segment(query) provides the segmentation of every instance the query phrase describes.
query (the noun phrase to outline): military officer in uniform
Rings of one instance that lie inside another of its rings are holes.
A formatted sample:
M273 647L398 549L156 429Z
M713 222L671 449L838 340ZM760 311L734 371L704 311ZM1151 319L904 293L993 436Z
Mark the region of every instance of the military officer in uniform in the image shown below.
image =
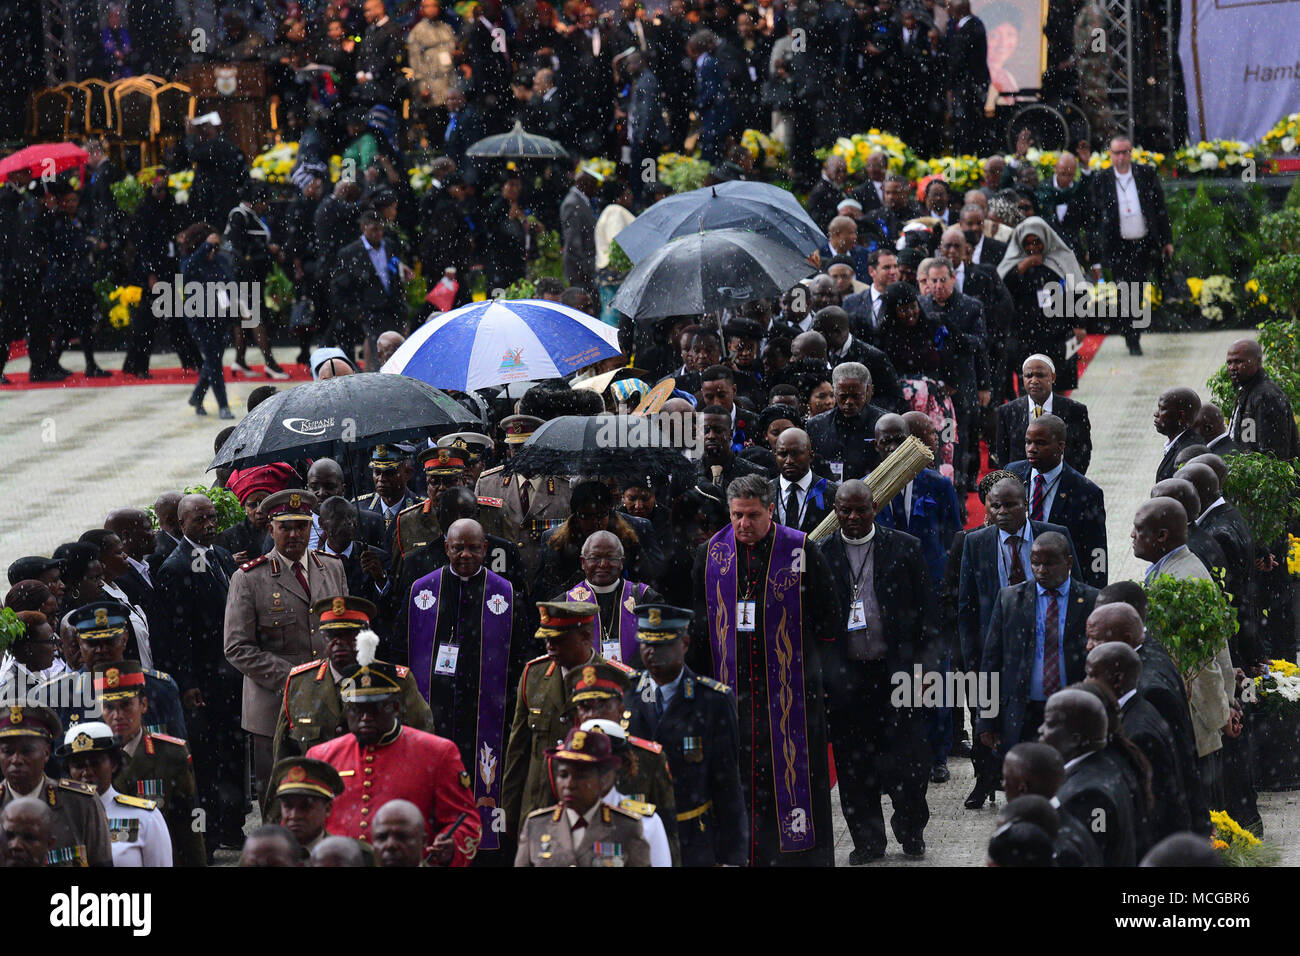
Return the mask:
M642 818L643 834L651 848L651 867L667 867L680 866L680 861L675 857L666 832L663 816L654 804L635 799L622 793L616 783L603 797L604 802L637 814ZM610 736L614 753L624 759L624 769L627 765L627 756L630 746L627 733L620 723L606 719L591 719L580 724L580 730L604 733Z
M664 823L674 865L680 865L680 852L676 822L676 808L673 784L661 744L638 736L626 735L626 749L616 746L624 760L617 779L617 789L632 800L650 804L657 808ZM591 720L607 720L617 722L626 729L624 696L634 671L626 665L607 659L602 662L589 664L569 671L565 679L566 692L575 712L573 726L581 726Z
M487 456L491 454L494 446L492 439L488 436L477 432L467 431L448 434L438 439L437 446L448 448L457 453L465 462L467 483L474 488L483 471Z
M103 700L104 720L122 743L123 759L112 783L120 793L154 801L162 812L171 839L173 861L175 866L202 866L210 862L205 850L204 827L196 825L197 791L189 748L185 741L168 735L148 733L143 724L148 702L141 696L145 685L139 662L124 661L116 663L95 665L94 677L95 692Z
M333 801L345 791L345 785L337 770L327 762L305 757L289 757L278 762L273 769L269 791L272 810L279 823L293 834L303 849L310 852L323 841L332 837L325 825L333 807ZM356 840L368 865L374 866L374 851L368 842Z
M397 445L386 444L377 446L371 451L370 464L371 476L375 491L354 500L363 508L380 515L384 522L384 535L383 546L390 551L396 530L398 515L404 510L420 503L422 499L411 492L408 487L412 472L409 455Z
M473 800L472 781L452 740L404 726L398 718L398 703L402 690L394 664L373 659L365 647L361 650L356 667L346 674L340 686L350 733L310 748L306 756L329 763L344 781L344 792L336 798L326 824L333 833L372 842L373 813L393 798L415 803L424 819L433 863L445 866L468 866L476 855L481 835L481 821Z
M0 768L5 782L0 791L0 811L16 800L30 797L38 800L53 812L52 843L48 857L50 865L72 867L96 866L109 867L112 863L107 817L94 787L69 779L54 780L45 774L44 768L51 755L53 742L63 731L55 711L45 707L10 706L0 708Z
M417 504L407 507L398 515L396 532L393 538L391 565L391 577L394 582L402 579L402 561L407 555L437 538L441 534L437 513L439 496L448 488L466 484L466 472L464 459L450 449L436 447L425 450L418 457L427 481L428 497Z
M737 708L733 691L717 681L697 675L685 664L692 611L667 605L638 605L638 634L644 671L638 672L625 696L628 731L656 740L663 747L672 776L676 800L677 832L684 866L744 865L748 863L746 810L739 777Z
M167 824L155 801L118 792L111 781L124 759L120 740L108 725L99 721L86 721L68 728L56 753L67 765L70 778L95 788L106 813L114 867L173 867L172 846Z
M315 745L348 732L339 690L342 675L356 666L358 641L378 640L372 633L364 634L376 612L375 606L365 599L348 596L335 596L316 602L311 609L312 621L325 643L321 658L293 667L286 681L274 738L274 753L277 766L287 757L299 756ZM436 732L432 714L408 668L397 665L397 672L402 688L402 723L430 733Z
M224 652L228 661L244 675L240 726L252 736L254 771L258 782L257 799L262 798L273 762L273 740L287 677L294 666L320 658L324 643L312 627L310 609L318 600L348 593L343 561L331 555L307 551L316 499L310 492L292 488L268 496L261 507L267 512L274 546L270 552L241 566L231 577L224 620Z
M611 738L608 734L572 729L562 744L547 748L544 754L553 764L559 803L531 812L524 821L515 862L515 867L650 867L650 848L644 834L640 815L604 802L602 796L611 789L622 758L613 753Z
M502 784L502 804L508 834L517 834L525 817L534 810L551 805L553 799L546 763L546 749L563 740L573 725L573 710L566 691L565 676L570 670L603 660L593 648L593 631L597 605L584 602L538 602L537 606L540 622L534 636L545 641L546 654L527 662L521 679L506 751Z
M504 473L504 464L483 472L475 487L481 508L481 522L488 531L506 538L518 546L523 556L527 581L535 578L540 561L541 542L545 533L560 525L570 514L569 501L570 489L567 476L539 476L530 478ZM501 421L508 453L512 455L543 423L541 419L524 415L512 415ZM494 513L499 515L501 531L492 527Z
M121 662L131 633L131 625L127 609L117 601L101 601L81 606L65 616L63 624L74 628L84 670L66 672L37 688L43 696L38 698L54 708L64 726L69 727L80 721L98 719L99 713L93 701L91 671L96 663ZM159 671L143 670L146 695L149 701L148 731L185 737L186 729L178 686L169 675Z

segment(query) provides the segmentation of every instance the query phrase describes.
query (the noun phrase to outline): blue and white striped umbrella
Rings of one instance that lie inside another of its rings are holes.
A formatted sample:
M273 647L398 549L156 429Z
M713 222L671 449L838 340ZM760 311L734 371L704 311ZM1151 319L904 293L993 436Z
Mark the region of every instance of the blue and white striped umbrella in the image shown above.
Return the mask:
M401 345L380 371L406 375L443 389L464 391L522 381L562 378L586 366L618 354L617 329L572 308L545 300L493 300L473 303L431 318Z

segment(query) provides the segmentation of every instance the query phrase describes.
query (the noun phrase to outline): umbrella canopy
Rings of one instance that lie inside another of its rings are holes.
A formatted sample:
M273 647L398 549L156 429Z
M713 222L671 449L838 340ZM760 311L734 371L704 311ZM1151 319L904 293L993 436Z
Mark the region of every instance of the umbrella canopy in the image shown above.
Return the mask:
M507 133L492 135L477 141L467 149L466 156L481 158L526 159L562 159L568 155L563 145L547 137L526 132L523 128L521 122L516 121L513 128Z
M802 256L788 246L741 230L716 230L673 240L636 265L625 279L612 303L613 308L640 321L675 315L701 314L756 299L778 297L816 269Z
M335 455L340 446L345 450L430 436L481 422L452 398L423 382L403 376L361 373L302 384L265 400L238 424L208 468L249 466L299 458Z
M828 239L790 192L769 184L744 181L732 181L668 197L650 207L616 236L619 245L633 262L637 263L673 239L707 230L731 229L746 230L787 245L806 256L826 245Z
M84 167L88 160L88 153L76 144L66 142L37 144L24 148L0 160L0 182L7 181L8 176L14 172L25 168L30 170L35 178L48 174L57 174L72 168Z
M544 300L492 300L466 305L431 319L406 339L381 370L413 377L440 388L467 391L519 381L561 378L598 361L618 355L617 329L567 306Z
M596 416L562 416L546 422L526 441L507 464L506 471L526 476L551 475L611 476L621 480L639 477L662 479L673 473L690 473L693 465L681 452L683 441L691 436L676 435L654 416L600 415Z

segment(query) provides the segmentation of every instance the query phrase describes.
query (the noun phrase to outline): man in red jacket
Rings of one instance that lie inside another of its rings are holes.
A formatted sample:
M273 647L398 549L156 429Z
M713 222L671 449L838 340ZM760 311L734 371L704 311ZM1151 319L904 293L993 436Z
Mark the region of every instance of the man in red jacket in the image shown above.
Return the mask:
M309 749L307 756L330 763L339 773L346 789L336 798L326 825L329 832L370 842L374 816L387 801L406 799L421 809L431 841L428 852L434 865L468 866L477 852L482 828L472 798L472 782L452 741L402 725L399 717L401 688L395 665L373 659L373 650L359 648L358 665L341 680L340 692L350 733Z

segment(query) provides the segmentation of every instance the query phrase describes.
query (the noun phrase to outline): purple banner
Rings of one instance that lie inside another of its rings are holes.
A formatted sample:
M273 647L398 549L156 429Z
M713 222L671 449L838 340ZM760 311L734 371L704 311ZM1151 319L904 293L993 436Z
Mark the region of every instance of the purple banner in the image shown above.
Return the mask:
M812 849L817 844L813 823L805 696L800 580L806 534L777 524L765 577L762 619L771 752L781 852L798 852ZM706 605L715 679L735 687L738 636L733 619L738 597L738 576L734 530L728 524L708 544L706 566Z
M620 662L632 667L639 667L640 660L637 636L638 624L634 608L643 601L647 585L623 580L619 606L619 619L616 625L621 657ZM595 633L598 637L604 633L596 593L588 581L584 581L565 593L569 601L580 601L598 604Z
M501 801L506 706L513 611L513 589L509 581L485 568L484 594L481 609L481 640L477 686L477 717L473 761L474 798L482 821L481 849L492 850L500 848L499 835L493 816ZM437 628L442 608L441 591L443 567L415 582L411 590L408 611L408 649L410 665L421 693L428 701L437 648ZM459 685L453 680L453 714L456 708Z

